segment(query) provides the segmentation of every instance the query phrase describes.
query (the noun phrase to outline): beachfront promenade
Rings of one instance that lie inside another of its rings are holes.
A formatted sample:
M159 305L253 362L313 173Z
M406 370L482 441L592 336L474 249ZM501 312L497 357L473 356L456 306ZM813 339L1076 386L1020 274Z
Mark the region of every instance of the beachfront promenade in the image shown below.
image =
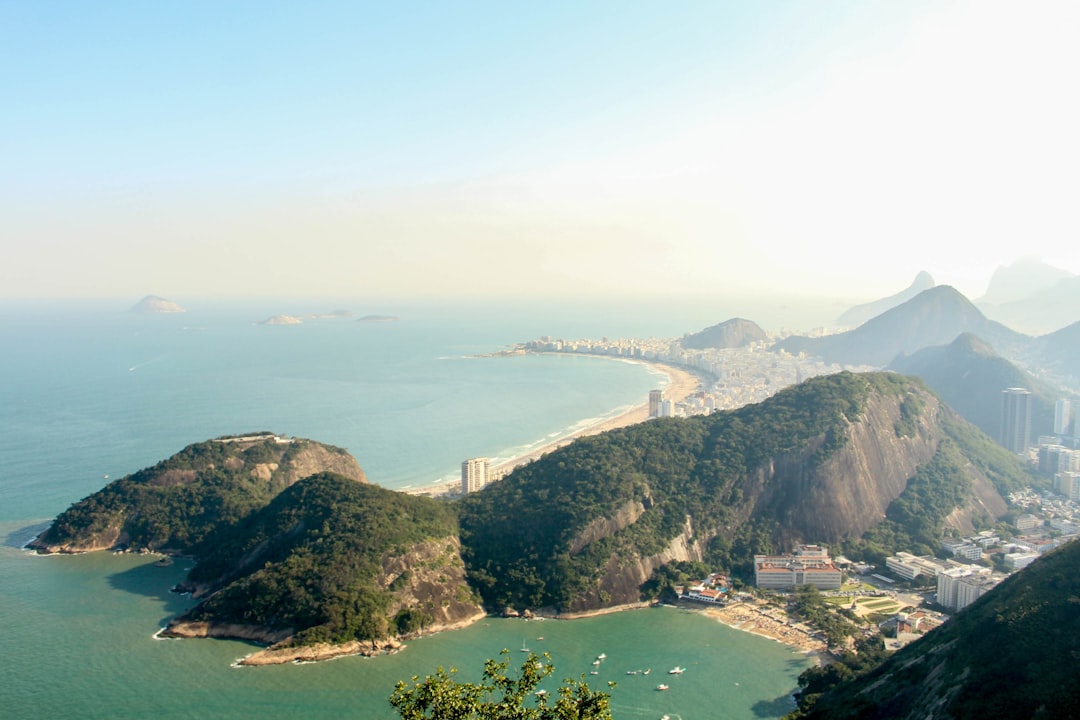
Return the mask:
M642 403L619 415L593 424L490 468L494 477L502 477L518 466L528 463L569 443L578 438L597 434L646 421L649 413L648 398L643 398ZM701 389L704 380L699 374L669 364L638 360L663 372L668 378L668 382L664 389L664 397L677 403L682 402ZM402 492L417 495L439 495L460 492L460 482L455 479L425 486L403 489Z

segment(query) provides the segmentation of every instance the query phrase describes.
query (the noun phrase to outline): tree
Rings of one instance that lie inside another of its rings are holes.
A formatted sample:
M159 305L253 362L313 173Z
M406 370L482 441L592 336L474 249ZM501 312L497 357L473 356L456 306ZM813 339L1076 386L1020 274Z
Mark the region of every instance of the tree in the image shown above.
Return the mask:
M552 703L544 690L537 690L539 683L555 671L549 654L538 655L531 653L524 662L517 679L508 676L509 650L503 649L501 661L486 660L482 681L478 684L455 681L456 668L448 672L440 666L434 676L428 676L422 681L415 675L411 686L403 681L398 682L389 701L403 720L611 720L610 693L591 690L583 677L579 680L565 679L558 691L558 698ZM616 683L608 682L609 689Z

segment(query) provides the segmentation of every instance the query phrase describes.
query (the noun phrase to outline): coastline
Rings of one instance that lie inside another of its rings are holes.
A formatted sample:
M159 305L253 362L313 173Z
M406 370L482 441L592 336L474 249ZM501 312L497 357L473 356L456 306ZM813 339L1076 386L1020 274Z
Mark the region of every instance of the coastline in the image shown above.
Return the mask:
M816 656L819 663L828 663L828 649L826 641L813 637L812 631L799 623L792 623L782 610L759 603L747 603L739 602L716 608L712 607L703 608L704 614L731 628L776 641L808 656Z
M495 472L504 473L538 458L579 438L594 435L648 421L648 400L616 416L598 421L568 435L492 467ZM663 372L668 377L668 383L664 388L665 399L670 399L676 402L683 401L701 387L702 379L686 369L666 364L637 360L618 359L622 361L643 364Z
M491 467L492 472L498 476L507 474L515 468L537 459L578 439L641 423L648 420L648 399L613 417L603 419ZM637 359L613 358L598 355L594 357L646 365L663 373L669 379L663 389L665 397L679 403L702 388L703 381L701 377L688 369L667 364ZM459 483L451 481L420 487L402 489L404 493L438 495L459 491ZM562 353L544 353L549 354L566 354Z

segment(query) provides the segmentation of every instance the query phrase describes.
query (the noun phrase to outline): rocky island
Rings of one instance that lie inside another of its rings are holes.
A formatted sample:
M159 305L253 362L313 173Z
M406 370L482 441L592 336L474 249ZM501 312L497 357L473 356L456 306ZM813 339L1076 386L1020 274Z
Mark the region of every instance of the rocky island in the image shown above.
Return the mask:
M132 312L143 313L183 313L187 311L176 302L154 295L147 295L135 305L131 308Z

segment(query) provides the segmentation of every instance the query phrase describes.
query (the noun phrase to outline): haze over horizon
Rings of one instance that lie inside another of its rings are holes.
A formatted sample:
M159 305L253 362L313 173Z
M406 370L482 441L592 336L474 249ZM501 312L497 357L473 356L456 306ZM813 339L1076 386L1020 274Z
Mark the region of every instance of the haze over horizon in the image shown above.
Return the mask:
M492 3L389 5L325 0L313 3L16 3L0 8L0 77L6 101L0 117L0 231L6 261L0 267L0 298L91 297L390 294L430 296L769 293L874 299L904 290L921 269L975 299L983 293L994 270L1027 256L1080 275L1080 218L1073 208L1080 189L1080 98L1071 90L1080 60L1080 6L1066 2L823 2L552 3L515 7Z

